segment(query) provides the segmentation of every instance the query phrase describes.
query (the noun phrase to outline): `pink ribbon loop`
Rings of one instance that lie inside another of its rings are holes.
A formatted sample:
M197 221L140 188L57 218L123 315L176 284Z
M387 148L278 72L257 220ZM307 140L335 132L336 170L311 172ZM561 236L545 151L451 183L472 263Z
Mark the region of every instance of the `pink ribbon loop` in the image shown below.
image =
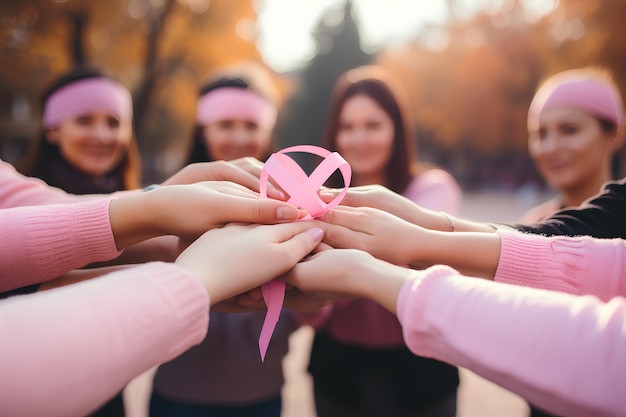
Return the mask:
M299 145L284 149L271 155L266 162L260 175L260 193L263 198L267 198L267 182L270 177L291 197L286 201L307 211L307 216L300 220L308 220L319 217L338 206L347 192L351 178L351 168L344 158L336 152L332 152L320 147L309 145ZM285 282L278 280L273 280L262 285L261 289L267 310L259 339L259 349L263 362L283 305L285 293ZM319 198L318 191L333 173L338 170L342 173L345 188L329 204L324 202ZM310 153L325 158L309 176L293 159L286 154L292 152Z

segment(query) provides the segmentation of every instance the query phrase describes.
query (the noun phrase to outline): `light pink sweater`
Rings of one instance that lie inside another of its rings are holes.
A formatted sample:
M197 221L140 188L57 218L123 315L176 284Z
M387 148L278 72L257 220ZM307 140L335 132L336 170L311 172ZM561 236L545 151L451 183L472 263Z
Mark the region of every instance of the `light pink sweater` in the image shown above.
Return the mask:
M173 264L151 263L77 284L41 293L12 297L0 302L0 416L83 416L94 410L119 391L135 376L155 365L172 359L203 339L207 332L209 300L205 290L193 276ZM2 291L44 281L91 262L110 259L118 255L108 218L110 198L69 204L25 207L0 210L0 287Z
M209 300L206 291L195 277L173 264L155 262L117 272L98 278L44 292L12 297L0 302L0 415L16 417L39 416L80 417L92 412L121 390L132 378L154 366L172 359L198 343L207 335Z
M499 282L557 291L577 295L593 295L606 302L616 296L626 296L626 241L622 239L595 239L587 236L575 237L551 237L507 231L499 231L501 242L501 253L494 280Z
M93 198L93 196L76 196L68 194L60 189L49 186L41 180L24 176L18 173L12 165L0 160L0 209L5 208L34 205L61 203L81 201Z
M457 272L445 266L437 266L426 270L423 281L407 281L398 296L397 315L403 327L405 342L415 354L433 358L467 368L558 415L577 416L624 416L626 408L626 300L622 296L605 303L592 296L576 296L550 291L509 285L460 276ZM625 272L620 263L596 263L600 268L594 271L588 270L587 275L602 278L613 269L619 269L622 276ZM595 257L595 252L585 256Z

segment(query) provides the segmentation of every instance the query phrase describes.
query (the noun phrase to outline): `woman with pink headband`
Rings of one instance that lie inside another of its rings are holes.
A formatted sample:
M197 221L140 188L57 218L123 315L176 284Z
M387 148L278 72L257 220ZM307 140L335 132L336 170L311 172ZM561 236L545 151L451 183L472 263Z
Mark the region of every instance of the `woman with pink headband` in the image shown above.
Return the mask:
M101 194L140 188L141 161L133 132L133 106L131 94L121 83L94 69L81 67L67 73L56 80L44 95L42 129L40 136L17 167L25 175L39 177L49 184L73 194Z
M86 67L80 67L67 72L56 80L43 95L43 110L41 134L18 164L18 169L25 175L41 178L49 184L72 194L109 194L113 192L140 188L141 161L133 132L133 106L131 94L122 84L98 70ZM91 417L124 416L123 398L121 392L94 413Z
M252 76L254 68L244 67L248 74L236 70L216 75L213 80L200 90L196 113L196 122L191 146L186 163L204 162L218 160L232 160L243 157L252 157L264 161L275 148L272 135L277 119L277 106L272 92L266 82L256 80L261 74Z
M257 342L265 315L264 311L233 314L211 311L210 316L211 326L206 338L197 346L158 368L155 375L150 406L150 417L180 417L196 415L219 416L243 415L251 417L280 416L282 405L281 391L284 383L282 361L288 350L288 338L299 326L290 313L284 310L273 335L265 360L261 362ZM265 161L275 149L272 135L277 119L277 106L270 89L271 85L266 73L258 67L244 65L217 72L200 92L196 112L196 123L191 150L187 159L188 163L251 157Z
M528 117L529 151L540 173L549 186L558 194L552 199L529 210L521 219L524 224L541 220L561 208L578 206L585 200L598 192L604 183L617 177L615 155L622 145L624 138L624 106L620 93L608 72L593 68L584 68L564 71L549 78L538 90L530 106Z
M448 417L456 415L458 378L458 368L432 359L413 355L404 342L401 327L394 315L370 300L355 299L336 302L315 314L300 315L302 322L313 326L315 330L308 369L313 377L316 410L319 417L343 416ZM351 166L352 172L351 186L356 187L377 184L386 187L414 202L437 212L443 211L454 214L460 210L462 199L461 189L453 177L447 171L419 161L413 126L409 121L409 102L396 78L383 67L368 65L348 70L335 83L329 104L322 143L327 150L339 152ZM326 185L340 188L342 179L334 177Z

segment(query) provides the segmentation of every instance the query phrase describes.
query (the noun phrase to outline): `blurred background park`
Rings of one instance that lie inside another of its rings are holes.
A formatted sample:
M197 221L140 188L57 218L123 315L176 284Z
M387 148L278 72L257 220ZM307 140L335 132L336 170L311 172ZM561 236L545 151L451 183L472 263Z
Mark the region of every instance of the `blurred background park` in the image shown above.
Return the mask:
M35 139L41 116L40 95L53 79L76 64L89 64L106 69L129 87L133 93L137 137L143 160L144 182L156 182L180 168L191 134L198 88L212 69L243 60L255 61L271 70L282 99L277 138L281 147L297 144L319 144L329 93L336 78L347 69L367 63L376 63L391 69L403 83L411 100L421 160L443 165L467 191L488 189L510 191L543 186L528 156L526 120L528 106L539 83L549 75L564 69L592 65L611 69L622 92L626 96L626 1L620 0L142 0L0 0L0 158L14 163L31 140Z
M337 77L348 69L368 63L383 65L398 76L411 100L420 160L441 165L457 179L464 192L462 215L479 220L513 221L547 191L528 154L526 120L528 107L538 85L551 74L570 68L599 65L612 71L623 96L626 91L626 0L18 0L0 0L0 158L14 164L37 135L41 119L40 96L55 78L76 65L87 64L105 69L131 89L133 95L136 133L143 162L143 183L159 182L181 167L193 128L198 88L212 70L243 60L255 61L270 70L282 100L276 137L281 148L297 144L319 144L330 92ZM459 416L525 416L525 403L479 381L468 392L467 374L463 374ZM287 369L287 416L309 416L312 405L309 383L304 372L309 334ZM149 378L143 381L130 406L139 408L131 416L144 416ZM625 176L626 151L621 150L619 175ZM473 395L476 389L488 395Z

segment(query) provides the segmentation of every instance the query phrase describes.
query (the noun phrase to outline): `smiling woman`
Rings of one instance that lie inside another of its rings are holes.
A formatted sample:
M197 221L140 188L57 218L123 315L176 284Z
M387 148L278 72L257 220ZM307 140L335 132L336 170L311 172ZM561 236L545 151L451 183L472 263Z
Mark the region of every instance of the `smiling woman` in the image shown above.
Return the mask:
M57 79L43 95L42 103L43 111L41 132L18 167L23 174L43 179L49 184L72 194L106 194L118 191L140 188L140 158L133 132L132 94L123 85L96 69L80 67L72 70ZM121 392L90 417L124 416L123 399Z
M140 159L133 133L133 120L132 99L128 89L115 80L94 69L88 68L77 68L58 78L43 96L43 116L41 133L18 167L25 175L38 177L52 185L74 194L110 193L116 191L139 188Z
M617 177L615 157L624 140L624 104L618 89L608 71L595 68L582 68L564 71L549 78L538 90L530 106L528 117L529 152L544 180L557 194L555 198L530 210L520 220L524 223L535 222L544 218L561 208L577 206L590 197L596 194L604 183Z

